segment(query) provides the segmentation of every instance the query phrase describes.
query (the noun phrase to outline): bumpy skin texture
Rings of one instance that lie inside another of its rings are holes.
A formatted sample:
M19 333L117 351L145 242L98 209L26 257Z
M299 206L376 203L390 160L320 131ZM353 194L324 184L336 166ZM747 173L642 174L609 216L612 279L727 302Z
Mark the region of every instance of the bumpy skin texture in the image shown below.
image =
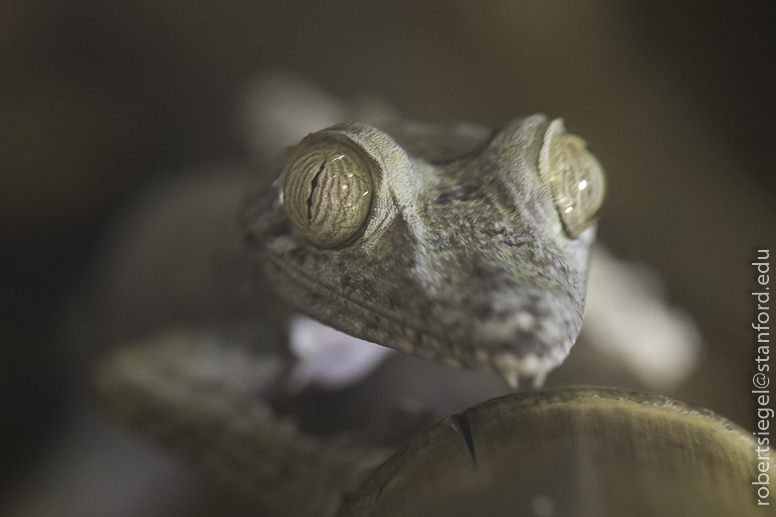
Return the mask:
M284 209L283 175L270 188L250 202L246 215L247 232L255 248L255 262L275 285L276 292L299 311L349 334L415 355L466 369L497 372L515 387L519 377L533 377L536 384L567 355L582 325L589 254L595 231L592 225L573 240L564 230L552 193L538 172L539 155L550 120L540 114L513 121L494 133L470 126L447 128L406 123L382 130L360 124L339 125L317 133L315 138L328 138L360 147L376 167L371 213L359 238L338 249L320 249L294 232Z

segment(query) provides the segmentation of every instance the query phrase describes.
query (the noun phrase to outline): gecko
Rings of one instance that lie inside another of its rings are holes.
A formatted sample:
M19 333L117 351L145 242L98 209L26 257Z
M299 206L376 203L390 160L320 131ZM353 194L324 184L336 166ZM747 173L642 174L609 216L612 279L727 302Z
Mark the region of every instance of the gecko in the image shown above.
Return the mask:
M241 216L247 261L251 264L253 280L265 285L292 310L353 336L448 366L500 375L514 389L523 377L540 387L547 373L564 361L579 332L583 318L589 257L606 188L603 169L582 138L566 131L562 120L536 115L516 119L493 131L469 124L443 126L401 121L376 127L357 123L339 125L310 134L290 149L272 184L246 195ZM328 437L309 436L275 413L270 400L295 364L286 354L253 350L215 335L183 331L115 350L102 362L95 376L98 396L117 417L197 461L219 477L254 495L263 506L296 515L331 515L365 474L391 452L384 447Z

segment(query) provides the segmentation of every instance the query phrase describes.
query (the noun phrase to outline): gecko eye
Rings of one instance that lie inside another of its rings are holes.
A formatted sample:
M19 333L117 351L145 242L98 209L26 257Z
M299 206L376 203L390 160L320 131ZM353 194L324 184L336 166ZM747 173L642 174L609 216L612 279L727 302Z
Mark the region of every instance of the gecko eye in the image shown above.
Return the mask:
M284 207L295 232L320 248L329 249L345 244L363 230L369 217L373 194L372 172L370 166L370 160L363 151L351 145L329 139L314 139L310 142L309 137L294 148L283 173Z
M605 177L600 163L587 149L586 143L580 138L566 132L562 119L555 119L545 133L539 160L539 171L543 179L549 184L566 233L572 238L576 238L583 230L595 222L605 194Z

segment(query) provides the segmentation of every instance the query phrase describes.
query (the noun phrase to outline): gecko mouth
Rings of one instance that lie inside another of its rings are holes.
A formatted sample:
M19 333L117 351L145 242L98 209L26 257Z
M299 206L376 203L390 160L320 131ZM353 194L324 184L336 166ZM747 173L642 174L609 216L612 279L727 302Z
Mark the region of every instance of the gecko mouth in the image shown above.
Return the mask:
M268 271L268 277L281 284L278 293L298 311L312 317L319 319L329 325L349 333L351 328L339 328L319 317L319 314L329 315L333 307L337 307L336 313L346 319L351 313L357 317L355 326L368 329L381 324L404 329L401 334L412 335L418 332L423 332L436 339L441 341L445 339L443 335L433 335L426 330L422 330L420 325L413 326L403 322L401 315L391 314L386 311L379 310L362 301L356 301L342 294L312 278L291 265L281 257L269 253L267 264L275 271ZM291 285L283 285L283 280L287 280ZM367 337L358 335L359 338L371 340Z
M519 377L531 377L540 385L547 372L559 365L566 357L581 324L581 315L567 314L557 310L560 303L556 297L542 292L543 299L537 301L536 297L514 297L514 293L504 293L514 300L530 300L531 310L518 304L507 310L492 311L468 327L451 323L426 321L425 325L407 321L407 315L389 313L339 293L295 268L289 261L269 253L269 259L265 263L268 276L278 284L277 292L295 309L330 326L359 338L423 358L455 367L484 372L498 373L515 386ZM479 310L464 304L451 312L462 313ZM488 299L488 305L503 303L491 295Z

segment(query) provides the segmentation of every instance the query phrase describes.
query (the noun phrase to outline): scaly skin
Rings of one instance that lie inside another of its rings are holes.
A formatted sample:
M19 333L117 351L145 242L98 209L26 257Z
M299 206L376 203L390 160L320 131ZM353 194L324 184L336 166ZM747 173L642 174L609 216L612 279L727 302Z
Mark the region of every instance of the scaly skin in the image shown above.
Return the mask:
M580 329L583 315L589 254L595 230L591 225L575 239L566 234L549 185L539 173L539 155L550 121L540 115L517 120L492 133L470 128L456 130L411 124L398 125L385 132L360 124L342 125L319 132L314 137L355 144L373 161L375 171L372 213L359 239L337 249L321 249L293 231L284 208L283 176L252 205L247 216L248 233L256 246L256 263L276 285L275 291L296 310L352 335L425 358L468 369L497 372L515 386L519 377L532 377L540 385L546 373L565 359ZM450 148L451 135L455 135L457 146Z

